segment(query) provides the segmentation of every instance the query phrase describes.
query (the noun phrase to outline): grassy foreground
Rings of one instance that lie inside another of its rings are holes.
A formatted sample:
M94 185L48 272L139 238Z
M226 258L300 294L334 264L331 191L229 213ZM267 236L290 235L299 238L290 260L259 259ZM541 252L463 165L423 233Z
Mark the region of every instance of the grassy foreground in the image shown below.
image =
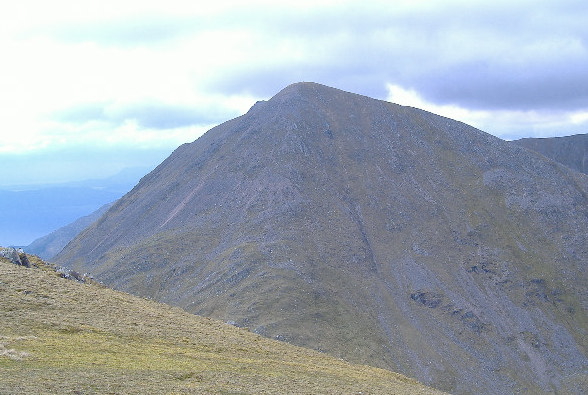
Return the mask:
M25 268L0 259L0 394L206 394L210 393L231 394L435 394L440 393L402 375L380 369L352 364L309 350L271 340L221 322L188 314L180 309L142 299L93 284L85 284L62 278L48 265L29 256L38 268Z

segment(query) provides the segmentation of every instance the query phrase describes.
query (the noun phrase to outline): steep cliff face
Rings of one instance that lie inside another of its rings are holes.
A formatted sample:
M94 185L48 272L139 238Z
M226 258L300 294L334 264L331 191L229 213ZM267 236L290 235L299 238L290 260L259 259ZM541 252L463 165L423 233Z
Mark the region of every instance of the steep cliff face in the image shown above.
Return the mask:
M588 178L537 154L451 119L311 83L291 84L267 102L258 102L247 114L216 127L193 143L181 146L98 221L70 243L56 259L120 289L177 305L193 312L235 322L264 335L307 346L355 361L400 371L430 385L457 393L511 393L515 391L580 391L588 370L587 339Z

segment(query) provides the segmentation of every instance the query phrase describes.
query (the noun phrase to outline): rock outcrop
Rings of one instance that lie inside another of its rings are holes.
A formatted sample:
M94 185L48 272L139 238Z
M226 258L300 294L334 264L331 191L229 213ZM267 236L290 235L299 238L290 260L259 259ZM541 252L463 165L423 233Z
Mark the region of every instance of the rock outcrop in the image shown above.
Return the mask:
M22 249L18 249L11 247L0 247L0 257L4 258L15 264L27 267L30 267L31 265L27 256Z

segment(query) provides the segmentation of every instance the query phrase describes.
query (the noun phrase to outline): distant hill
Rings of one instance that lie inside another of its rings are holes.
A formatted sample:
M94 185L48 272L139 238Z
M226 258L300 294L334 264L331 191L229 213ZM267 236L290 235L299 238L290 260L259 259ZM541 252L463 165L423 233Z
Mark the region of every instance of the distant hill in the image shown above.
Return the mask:
M224 323L188 314L181 310L91 284L84 284L62 278L52 267L29 255L33 268L18 266L0 257L0 394L63 394L78 393L155 394L178 393L201 394L260 394L435 394L440 393L401 375L384 370L352 364L309 350L270 340Z
M54 185L29 185L6 187L0 190L0 244L24 246L37 239L97 210L105 204L113 202L132 189L143 175L150 170L146 168L133 168L124 171L112 177L98 180L90 180Z
M37 239L24 248L27 252L38 256L46 260L49 260L62 250L65 245L81 232L98 219L111 207L113 203L109 203L104 205L89 215L79 218L73 222L52 232L47 235Z
M255 332L358 362L401 372L424 383L456 394L582 393L588 379L588 272L588 177L515 144L497 138L462 123L413 108L405 107L311 83L298 83L285 88L267 102L258 102L248 113L210 130L195 142L181 146L97 221L68 244L55 261L87 273L118 289L179 306L187 311L236 323Z
M512 141L515 143L538 152L549 158L561 163L572 169L583 173L588 174L588 134L580 134L564 137L542 138L528 138Z

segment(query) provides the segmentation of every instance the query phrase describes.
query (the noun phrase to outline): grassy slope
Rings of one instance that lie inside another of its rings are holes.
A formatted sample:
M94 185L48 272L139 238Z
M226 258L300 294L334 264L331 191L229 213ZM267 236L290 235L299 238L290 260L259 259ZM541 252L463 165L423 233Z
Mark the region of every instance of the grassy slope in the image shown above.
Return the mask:
M178 309L91 284L83 284L61 278L49 267L38 262L38 269L28 269L0 260L0 394L33 393L119 393L130 394L161 393L270 393L411 394L432 394L437 392L401 375L384 370L351 364L313 351L270 340L224 323L188 314Z

